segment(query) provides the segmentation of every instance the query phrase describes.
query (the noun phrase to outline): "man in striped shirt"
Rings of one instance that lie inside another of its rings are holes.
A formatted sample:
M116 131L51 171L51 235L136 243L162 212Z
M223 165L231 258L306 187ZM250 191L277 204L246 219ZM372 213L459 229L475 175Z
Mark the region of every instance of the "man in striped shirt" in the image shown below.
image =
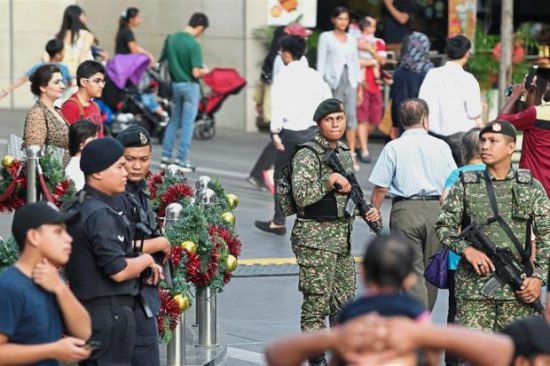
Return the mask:
M414 270L418 277L417 283L411 289L411 294L419 299L430 311L433 307L437 296L437 289L423 280L423 273L428 260L441 246L435 232L434 227L439 211L439 200L446 179L450 172L456 168L450 148L444 141L428 135L428 105L423 99L408 99L399 106L400 119L405 131L401 137L388 143L384 148L375 165L369 180L375 186L371 199L372 204L379 210L388 191L392 197L392 207L390 215L390 231L407 236L415 250Z

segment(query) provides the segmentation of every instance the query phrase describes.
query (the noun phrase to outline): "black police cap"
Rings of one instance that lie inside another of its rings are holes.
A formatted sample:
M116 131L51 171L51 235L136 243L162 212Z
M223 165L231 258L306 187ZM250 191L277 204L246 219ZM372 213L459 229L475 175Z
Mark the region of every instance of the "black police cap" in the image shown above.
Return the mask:
M43 225L49 224L66 223L71 221L77 218L79 211L62 212L53 204L49 202L41 201L40 202L32 203L26 205L16 210L14 214L11 231L20 248L23 248L28 230L36 229Z
M330 98L325 100L319 104L313 116L313 120L317 122L317 123L328 114L339 112L344 112L344 105L342 101L338 99L334 98Z
M81 153L80 168L85 175L102 171L108 168L122 157L124 152L124 147L115 139L111 137L107 137L94 140L85 145Z
M125 147L138 147L149 146L151 143L151 138L149 132L144 128L136 125L132 125L119 133L115 138Z

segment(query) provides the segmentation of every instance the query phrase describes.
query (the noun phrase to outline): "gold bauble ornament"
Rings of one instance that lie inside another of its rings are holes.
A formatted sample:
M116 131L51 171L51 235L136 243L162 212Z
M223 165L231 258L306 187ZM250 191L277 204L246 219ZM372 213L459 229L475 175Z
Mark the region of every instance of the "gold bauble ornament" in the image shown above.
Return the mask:
M185 241L180 244L180 245L188 254L192 255L196 254L197 249L197 245L194 242L190 241Z
M186 296L182 294L179 294L173 297L174 301L178 304L180 311L182 311L182 312L188 309L191 305L190 299Z
M232 226L236 225L235 224L235 217L233 213L228 211L223 213L222 212L222 216L221 214L223 220Z
M231 255L228 255L226 261L226 267L227 271L232 272L238 267L238 260L235 256Z
M230 209L235 209L238 205L239 203L239 199L237 195L231 193L226 195L226 198L228 202Z
M2 166L7 169L11 167L14 163L15 162L15 158L13 156L9 155L5 155L2 160Z

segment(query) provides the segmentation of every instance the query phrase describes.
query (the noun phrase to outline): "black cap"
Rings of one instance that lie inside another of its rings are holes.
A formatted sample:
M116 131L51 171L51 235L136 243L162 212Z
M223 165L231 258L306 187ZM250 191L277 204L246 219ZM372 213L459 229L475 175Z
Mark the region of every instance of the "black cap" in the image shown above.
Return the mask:
M142 127L134 125L132 125L119 133L115 138L125 147L140 147L147 146L151 145L151 139L150 135L148 131Z
M32 203L26 205L16 210L12 222L12 233L19 246L22 248L28 231L39 227L46 224L53 224L70 222L78 217L80 211L62 212L53 204L49 202L41 201L40 202Z
M124 152L124 147L115 139L111 137L107 137L94 140L85 145L81 153L80 166L81 171L86 175L102 171L108 168L122 157Z
M342 101L338 99L334 98L330 98L320 103L315 112L313 116L313 120L317 122L317 123L328 114L339 112L344 112L344 105Z
M515 348L514 357L521 356L529 357L541 354L550 354L550 326L547 322L544 317L534 316L520 319L513 322L503 329L502 333L510 336L513 340Z
M480 138L484 133L490 132L504 135L511 137L516 141L517 135L517 131L515 127L510 123L506 121L497 119L497 120L491 122L481 129L479 134Z

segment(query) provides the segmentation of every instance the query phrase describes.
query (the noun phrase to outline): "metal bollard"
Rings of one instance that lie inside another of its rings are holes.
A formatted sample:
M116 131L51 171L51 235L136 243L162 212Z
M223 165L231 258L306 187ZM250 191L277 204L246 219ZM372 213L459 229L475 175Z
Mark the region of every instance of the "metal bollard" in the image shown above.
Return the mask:
M26 166L27 188L27 203L33 203L37 201L37 173L37 166L41 151L41 147L37 145L31 145L25 148L26 158Z
M180 316L178 324L174 331L173 336L167 346L167 362L168 366L183 366L185 363L185 316L183 312ZM172 203L166 207L166 216L164 220L164 227L174 224L178 220L183 207L178 203ZM167 275L169 275L168 271Z
M167 366L185 366L185 314L181 313L178 324L174 331L173 336L167 346Z
M203 288L197 288L196 294L197 312L197 320L199 331L199 346L217 346L217 306L216 295L212 293L210 287L205 287Z
M217 319L216 294L213 294L210 287L196 288L196 321L199 329L199 346L206 346L208 347L217 345ZM214 203L216 199L216 193L212 190L208 188L209 177L204 176L199 178L196 184L197 189L200 189L198 197L200 203L204 205L210 205Z

